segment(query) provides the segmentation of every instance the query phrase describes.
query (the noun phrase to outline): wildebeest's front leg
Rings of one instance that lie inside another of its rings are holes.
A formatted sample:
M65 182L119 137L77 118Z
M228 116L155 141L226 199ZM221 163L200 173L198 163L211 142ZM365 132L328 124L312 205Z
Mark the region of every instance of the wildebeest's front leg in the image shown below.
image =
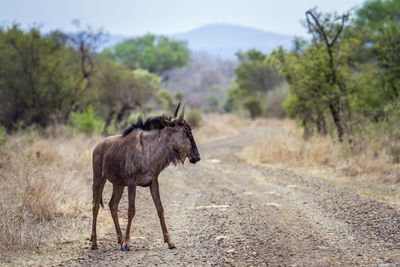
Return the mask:
M169 248L172 249L176 248L171 239L168 233L167 228L165 223L163 206L162 205L159 192L159 185L157 179L155 179L150 186L150 189L153 200L156 207L157 211L160 221L161 227L163 232L164 242L167 242Z
M128 185L128 197L129 201L128 212L128 220L125 237L124 240L121 245L121 249L124 251L129 251L130 249L130 231L132 220L135 214L135 200L136 190L136 186L135 184L132 184Z
M113 184L113 191L111 199L109 203L110 211L113 219L117 234L118 239L118 243L121 244L122 242L122 234L118 219L118 207L122 194L123 194L124 186Z

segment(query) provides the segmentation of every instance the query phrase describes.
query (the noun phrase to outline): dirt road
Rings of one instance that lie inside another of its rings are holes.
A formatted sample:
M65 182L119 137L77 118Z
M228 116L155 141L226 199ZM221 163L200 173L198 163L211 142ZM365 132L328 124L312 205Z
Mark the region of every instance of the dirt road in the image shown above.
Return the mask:
M131 251L127 252L120 251L108 206L100 211L99 234L99 251L89 250L89 240L83 240L85 244L75 248L80 256L69 259L64 258L61 264L70 265L122 266L127 265L150 266L158 265L173 266L232 265L236 266L289 265L355 265L400 264L400 215L388 205L361 197L344 189L327 184L313 178L301 176L286 170L279 170L251 165L234 154L261 137L267 138L271 134L279 134L279 129L259 127L242 130L241 136L209 143L198 146L203 160L195 165L187 164L183 167L170 167L160 176L160 189L170 234L178 249L169 250L163 242L161 230L156 211L152 202L148 188L138 188L136 204L136 214L133 222ZM123 228L126 224L127 200L126 189L120 205L120 218ZM111 194L109 184L104 193L105 204L109 201Z

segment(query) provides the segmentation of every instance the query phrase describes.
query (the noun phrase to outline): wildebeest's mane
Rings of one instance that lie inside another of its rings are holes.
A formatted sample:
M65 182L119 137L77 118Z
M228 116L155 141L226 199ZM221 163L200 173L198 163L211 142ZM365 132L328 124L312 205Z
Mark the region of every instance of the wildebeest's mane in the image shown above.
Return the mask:
M169 118L164 115L160 116L147 118L145 123L140 115L137 119L136 122L132 122L124 131L123 133L123 137L127 136L130 133L135 129L140 129L146 131L150 131L160 129L162 129L169 126L174 126L172 122L171 124L170 118Z

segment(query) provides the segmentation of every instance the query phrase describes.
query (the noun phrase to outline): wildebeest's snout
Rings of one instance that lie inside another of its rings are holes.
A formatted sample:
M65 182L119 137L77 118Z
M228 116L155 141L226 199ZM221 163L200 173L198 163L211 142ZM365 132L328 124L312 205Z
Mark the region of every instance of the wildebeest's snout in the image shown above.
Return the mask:
M194 151L192 151L190 158L189 156L189 161L194 164L199 161L200 161L201 157L200 159L200 155L197 149Z

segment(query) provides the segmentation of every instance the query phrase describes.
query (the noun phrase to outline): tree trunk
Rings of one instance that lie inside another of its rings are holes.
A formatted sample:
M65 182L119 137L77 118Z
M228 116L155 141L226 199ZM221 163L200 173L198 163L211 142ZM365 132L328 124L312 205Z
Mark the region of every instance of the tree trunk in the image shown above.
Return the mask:
M340 110L337 109L339 108L334 107L334 105L333 104L329 104L329 106L334 122L337 129L338 137L339 142L343 142L343 137L344 131L342 123L340 116Z
M307 109L305 110L304 111L303 126L304 130L304 134L303 138L306 139L310 138L312 134L311 128L311 111Z
M126 114L129 110L133 110L134 108L133 106L129 105L124 105L119 111L117 114L116 120L117 122L121 122L122 120L126 115Z
M317 123L317 128L318 134L322 135L326 135L327 133L325 117L323 113L322 112L318 112L317 116L317 120L316 125Z
M113 117L114 117L115 111L113 110L111 110L108 115L106 120L104 126L102 133L103 135L107 135L107 129L111 122Z

